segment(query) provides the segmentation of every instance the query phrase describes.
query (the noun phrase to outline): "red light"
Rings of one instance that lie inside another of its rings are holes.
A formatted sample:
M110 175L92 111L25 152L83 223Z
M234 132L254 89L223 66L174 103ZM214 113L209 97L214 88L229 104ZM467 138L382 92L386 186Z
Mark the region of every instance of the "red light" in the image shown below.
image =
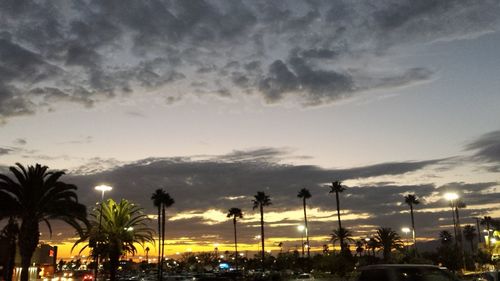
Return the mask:
M49 257L53 257L54 255L54 250L53 249L49 249Z

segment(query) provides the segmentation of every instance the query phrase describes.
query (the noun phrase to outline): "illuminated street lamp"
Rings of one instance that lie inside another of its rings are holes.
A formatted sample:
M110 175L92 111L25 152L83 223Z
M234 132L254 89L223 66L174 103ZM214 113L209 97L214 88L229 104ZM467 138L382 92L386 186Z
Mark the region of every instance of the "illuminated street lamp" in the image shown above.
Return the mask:
M297 228L298 230L301 234L301 246L302 252L302 256L303 258L305 253L304 244L304 234L305 226L301 225L300 224Z
M460 251L464 251L463 247L463 243L460 225L459 217L459 213L458 209L459 205L458 198L459 200L459 195L453 192L449 192L444 194L444 198L449 201L450 201L450 207L451 205L454 226L455 240L455 244L456 246L458 241L459 249ZM465 252L463 252L462 255L463 266L465 269Z
M101 192L100 212L99 216L98 237L95 248L96 251L95 256L95 265L96 265L94 273L95 279L97 281L98 270L99 266L99 252L98 247L100 236L102 220L103 203L104 197L105 192L113 190L112 189L112 187L107 185L99 185L95 187L95 191L96 190Z
M410 232L411 231L410 228L406 227L404 227L401 229L404 234L405 234L405 238L406 238L404 242L405 249L408 251L408 235Z

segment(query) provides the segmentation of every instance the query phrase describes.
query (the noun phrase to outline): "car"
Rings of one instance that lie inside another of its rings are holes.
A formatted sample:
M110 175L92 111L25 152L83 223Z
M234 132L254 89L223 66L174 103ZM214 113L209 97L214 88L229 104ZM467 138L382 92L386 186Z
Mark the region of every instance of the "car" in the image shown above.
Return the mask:
M408 264L380 264L378 265L371 265L363 267L359 269L360 273L357 280L360 281L458 281L458 279L450 273L436 266L432 265Z
M303 274L299 274L295 279L297 280L306 281L310 281L314 280L314 278L312 274L306 273L301 273Z

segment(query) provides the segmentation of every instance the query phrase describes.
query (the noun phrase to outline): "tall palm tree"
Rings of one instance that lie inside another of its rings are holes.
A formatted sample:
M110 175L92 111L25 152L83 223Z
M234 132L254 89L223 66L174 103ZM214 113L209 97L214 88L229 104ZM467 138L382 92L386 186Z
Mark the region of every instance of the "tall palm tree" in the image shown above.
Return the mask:
M491 227L493 224L493 220L491 216L484 216L481 220L480 224L486 226L487 236L488 240L487 247L490 251L491 245Z
M240 219L243 218L243 214L241 209L232 207L228 211L227 217L230 218L231 216L233 220L234 234L235 255L235 267L237 271L238 269L238 258L237 237L237 231L236 227L237 219L240 218Z
M399 235L394 231L390 228L386 228L382 227L378 229L374 238L380 248L382 249L383 253L383 258L386 262L390 260L391 258L391 252L393 249L397 249L401 247L402 246L402 242Z
M331 186L327 186L331 188L330 189L329 193L335 193L336 198L337 210L338 224L338 228L339 230L342 229L340 214L340 208L339 197L339 193L343 192L345 189L345 187L343 187L341 181L334 181ZM344 243L341 237L340 243L341 251L343 250L344 244Z
M469 241L471 249L471 253L474 253L474 249L473 242L476 236L477 236L475 227L471 225L465 225L463 231L464 238L468 241Z
M162 202L163 198L166 193L163 189L158 189L152 194L151 199L155 207L157 208L157 212L158 240L158 262L157 277L159 281L162 279L162 263L163 259L162 252L162 242L161 244L162 238L162 227L161 229L162 223L162 212L161 214L163 202L162 204Z
M272 204L271 201L270 196L261 191L258 191L256 195L254 195L255 200L252 200L253 204L253 208L254 210L258 208L259 208L260 213L261 235L261 257L262 267L264 270L264 260L265 256L264 241L265 241L264 234L264 207Z
M307 199L311 198L311 194L309 190L305 188L302 188L299 192L297 196L298 198L302 198L303 204L304 219L305 225L306 242L307 248L307 254L309 258L310 256L310 252L309 233L308 222L307 218L306 207L306 199Z
M22 270L21 275L21 281L28 281L29 277L29 268L32 256L39 242L39 222L45 222L51 233L52 231L50 220L61 220L68 224L81 234L83 230L82 224L87 224L87 217L86 207L78 202L78 198L75 190L78 188L74 185L65 183L59 180L65 173L61 171L48 172L48 166L41 166L39 163L34 166L27 166L27 170L23 165L16 163L16 167L10 167L11 172L15 178L13 179L4 174L0 174L0 197L3 202L0 212L0 219L8 217L12 217L20 221L18 245L20 250Z
M149 220L140 207L124 199L117 203L112 199L108 199L102 206L102 210L96 209L91 215L91 219L90 226L84 234L74 243L73 249L79 244L93 239L102 242L102 252L109 258L110 268L110 281L116 281L116 271L119 265L119 260L122 255L126 253L136 254L137 250L135 245L138 244L143 247L145 243L154 241L153 234L154 231L148 225ZM100 225L98 221L102 213L102 220ZM82 248L80 252L89 246L87 245Z
M342 244L340 245L341 251L341 253L343 253L345 249L344 250L346 242L347 241L354 242L354 240L352 238L352 234L350 230L343 228L339 228L341 229L334 229L331 234L331 239L333 246L333 248L335 248L335 244L338 240L340 243L345 243L343 246Z
M411 221L412 227L412 231L413 245L415 250L417 249L416 242L416 235L414 217L414 213L413 211L414 205L418 205L420 202L416 195L414 194L409 194L404 197L404 199L405 203L409 205L410 209Z
M162 230L161 249L161 254L162 260L165 255L164 251L165 245L165 234L166 214L166 208L168 208L172 206L175 202L173 198L168 194L170 193L165 193L162 198L162 217L161 215L162 221Z
M166 213L166 209L173 205L175 202L173 198L166 192L162 189L158 189L152 194L151 198L155 207L157 207L158 217L157 224L158 222L158 241L159 245L158 250L158 271L157 269L158 276L158 280L162 280L163 272L164 247L165 243L165 233Z
M453 242L453 238L452 234L448 231L446 230L444 230L439 233L439 235L440 241L442 245L448 245L452 243Z
M456 219L457 234L456 239L459 243L462 250L463 248L463 240L460 222L459 209L461 209L466 208L466 204L461 200L459 199L454 202L454 207Z

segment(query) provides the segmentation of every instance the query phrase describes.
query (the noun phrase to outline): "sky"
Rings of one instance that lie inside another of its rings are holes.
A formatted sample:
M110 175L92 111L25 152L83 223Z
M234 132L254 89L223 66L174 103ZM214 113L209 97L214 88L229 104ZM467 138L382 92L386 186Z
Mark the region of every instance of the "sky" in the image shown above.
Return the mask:
M7 0L0 3L0 171L18 162L27 165L40 163L67 173L62 179L78 186L79 200L91 207L101 198L93 186L104 183L114 186L106 198L125 198L141 205L147 214L156 214L150 198L155 189L163 188L177 201L168 211L167 235L169 242L166 253L212 249L215 242L223 249L232 249L232 224L225 215L230 207L241 207L245 217L239 225L241 249L257 249L258 215L252 208L252 196L258 191L269 193L273 204L266 209L266 245L273 249L282 241L288 250L301 244L297 226L303 223L301 200L296 195L301 188L308 188L312 194L308 208L313 250L328 242L332 229L336 228L335 202L325 185L341 179L347 188L341 195L342 218L357 238L371 236L379 225L399 230L410 223L408 208L402 201L405 194L414 193L423 201L415 209L417 236L421 241L436 238L440 230L451 229L451 215L442 194L448 191L458 192L468 206L461 211L464 224L475 223L474 216L500 216L500 78L500 4L499 0L473 1L431 0L409 1L207 1L82 1L31 1ZM74 238L71 230L60 224L51 237L42 230L42 239L52 244L65 243L63 255L71 255L67 247Z

